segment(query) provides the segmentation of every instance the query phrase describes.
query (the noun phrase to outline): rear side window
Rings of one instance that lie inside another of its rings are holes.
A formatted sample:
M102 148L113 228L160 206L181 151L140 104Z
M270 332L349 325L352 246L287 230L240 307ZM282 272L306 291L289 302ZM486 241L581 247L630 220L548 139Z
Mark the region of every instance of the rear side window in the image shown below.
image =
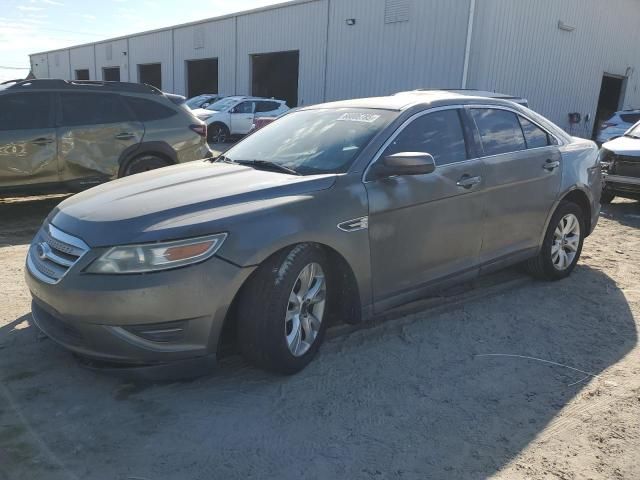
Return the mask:
M431 154L434 158L437 165L444 165L463 161L468 158L461 120L458 109L450 109L427 114L416 119L404 129L386 149L384 156L405 152L423 152Z
M280 108L280 104L278 102L268 101L260 101L256 103L256 113L264 112L268 112L276 110Z
M626 123L634 124L640 121L640 114L620 114L620 118Z
M472 109L471 111L480 134L485 156L495 155L524 150L526 149L526 145L523 133L515 113L506 110L490 109Z
M53 126L50 115L51 109L51 96L46 93L19 93L21 94L6 95L0 96L0 130L19 130L49 128Z
M64 126L74 126L115 123L124 122L130 120L130 114L122 102L120 96L106 93L86 93L76 92L74 93L61 93L61 107L62 116L61 121Z
M527 148L531 149L544 147L550 145L549 136L546 131L543 130L539 127L523 117L519 116L520 123L526 140Z
M127 97L126 100L139 121L150 121L159 120L171 117L177 113L172 109L155 101L147 99L135 97Z

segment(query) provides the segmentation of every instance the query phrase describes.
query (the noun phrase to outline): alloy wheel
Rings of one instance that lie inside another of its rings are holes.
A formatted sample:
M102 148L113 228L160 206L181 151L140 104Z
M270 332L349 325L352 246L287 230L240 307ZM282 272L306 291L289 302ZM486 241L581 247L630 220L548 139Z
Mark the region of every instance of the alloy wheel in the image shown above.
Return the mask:
M285 320L285 336L289 350L296 358L304 355L312 346L319 333L324 314L326 299L326 282L323 268L317 263L310 263L304 267L298 276L290 293Z
M577 254L580 243L580 223L578 219L574 214L570 213L562 217L554 232L554 236L551 250L552 262L555 268L560 271L565 270L571 266Z

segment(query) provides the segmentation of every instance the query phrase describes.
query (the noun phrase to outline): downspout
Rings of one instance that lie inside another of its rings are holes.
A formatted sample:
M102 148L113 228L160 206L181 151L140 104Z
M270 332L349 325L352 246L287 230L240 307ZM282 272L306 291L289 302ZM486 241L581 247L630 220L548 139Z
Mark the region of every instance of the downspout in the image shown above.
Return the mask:
M463 89L467 88L468 73L469 65L471 44L473 33L476 0L470 0L469 16L468 21L467 34L465 50L463 69L462 83L461 88Z

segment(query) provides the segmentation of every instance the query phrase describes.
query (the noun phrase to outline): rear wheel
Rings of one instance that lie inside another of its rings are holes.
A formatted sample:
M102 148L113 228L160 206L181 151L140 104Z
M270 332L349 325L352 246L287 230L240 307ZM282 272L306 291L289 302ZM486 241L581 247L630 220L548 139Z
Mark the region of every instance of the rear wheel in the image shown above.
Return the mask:
M586 231L585 226L584 213L580 207L574 203L565 201L559 205L550 222L546 232L542 247L538 255L526 263L527 270L535 277L547 280L557 280L567 277L573 270L579 259L581 252Z
M123 171L121 176L123 177L156 169L168 166L170 163L165 159L156 155L150 154L143 154L129 161Z
M208 127L207 132L207 139L209 143L224 143L228 140L230 136L230 132L227 126L223 124L218 123L214 123Z
M238 309L238 331L240 347L244 358L258 367L284 374L293 374L303 369L315 356L324 337L329 299L327 295L328 269L326 257L321 248L312 244L300 244L288 251L273 257L260 266L243 290Z

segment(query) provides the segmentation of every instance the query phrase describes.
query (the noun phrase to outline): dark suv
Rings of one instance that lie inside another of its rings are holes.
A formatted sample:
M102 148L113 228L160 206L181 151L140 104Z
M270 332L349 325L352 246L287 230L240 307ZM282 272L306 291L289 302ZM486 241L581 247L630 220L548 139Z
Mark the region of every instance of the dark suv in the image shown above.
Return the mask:
M108 180L173 164L200 159L211 156L206 140L206 126L186 109L178 105L162 92L148 85L122 82L82 82L47 79L23 81L0 91L0 193L16 192L37 193L48 191L80 190Z

